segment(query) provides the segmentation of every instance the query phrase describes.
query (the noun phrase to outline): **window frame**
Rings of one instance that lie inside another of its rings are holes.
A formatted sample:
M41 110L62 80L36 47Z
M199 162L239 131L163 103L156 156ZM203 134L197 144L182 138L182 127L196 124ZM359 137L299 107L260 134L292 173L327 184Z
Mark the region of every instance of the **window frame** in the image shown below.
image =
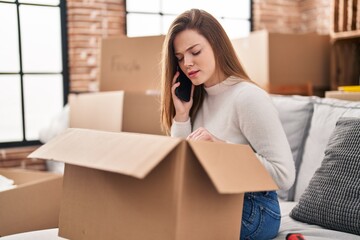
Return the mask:
M69 85L70 87L69 78L68 60L67 27L67 21L66 0L60 0L59 5L55 5L32 3L21 3L17 0L14 2L0 1L0 3L9 4L16 4L17 18L18 44L19 50L19 66L20 68L18 73L8 72L0 72L0 75L19 75L20 79L21 108L22 126L22 141L0 142L0 148L24 147L28 146L41 145L40 140L26 140L25 127L25 112L24 89L24 74L28 75L57 74L61 74L63 78L63 102L65 106L67 103L67 97L69 93ZM19 7L22 5L33 6L56 7L60 7L60 22L61 38L62 46L61 44L62 60L62 71L57 73L49 72L38 72L24 73L22 64L21 31L20 24L21 26Z
M174 16L177 14L166 14L162 12L151 12L133 11L128 11L126 7L126 2L132 0L124 0L125 16L125 27L124 25L125 33L126 37L128 32L127 29L127 18L128 14L145 14L154 15L167 16ZM252 28L254 27L253 20L253 0L250 0L250 15L248 19L243 19L249 21L250 31L251 33L254 29ZM229 18L222 16L221 15L220 19L235 19L229 17ZM160 23L161 30L163 28L162 24ZM160 4L162 4L162 2L162 1L166 1L165 0L158 0L161 1Z

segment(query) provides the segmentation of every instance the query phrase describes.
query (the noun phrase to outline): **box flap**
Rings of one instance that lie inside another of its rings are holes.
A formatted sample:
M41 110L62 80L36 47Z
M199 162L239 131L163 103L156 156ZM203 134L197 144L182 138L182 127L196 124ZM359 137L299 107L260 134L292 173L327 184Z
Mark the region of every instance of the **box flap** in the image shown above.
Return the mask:
M41 171L16 168L0 168L0 175L1 175L12 180L14 180L14 184L18 187L20 187L47 181L52 180L50 179L62 178L62 174Z
M189 144L194 152L199 161L207 173L219 193L237 193L274 190L278 188L272 178L257 158L249 145L232 144L198 141L189 141Z
M70 164L124 174L142 179L182 140L181 139L164 136L151 135L120 132L121 133L99 131L86 129L72 129L70 128L33 152L29 157L34 158L47 159L64 162Z

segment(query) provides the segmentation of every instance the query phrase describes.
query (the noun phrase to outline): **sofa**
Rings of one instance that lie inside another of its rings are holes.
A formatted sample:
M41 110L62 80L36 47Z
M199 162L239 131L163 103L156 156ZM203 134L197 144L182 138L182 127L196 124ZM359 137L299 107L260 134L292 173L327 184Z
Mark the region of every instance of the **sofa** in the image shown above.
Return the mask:
M278 191L282 216L280 231L276 239L285 239L289 233L301 233L305 239L360 239L360 126L360 102L353 102L329 98L297 96L271 95L277 109L291 148L296 168L296 182L289 191ZM352 153L344 160L341 155L345 148ZM346 141L351 138L351 141Z

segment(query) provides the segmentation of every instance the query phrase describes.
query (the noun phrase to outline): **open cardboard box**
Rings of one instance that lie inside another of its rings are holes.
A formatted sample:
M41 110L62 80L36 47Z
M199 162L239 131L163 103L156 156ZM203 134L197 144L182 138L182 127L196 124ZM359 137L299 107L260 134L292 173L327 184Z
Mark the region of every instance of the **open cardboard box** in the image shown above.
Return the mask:
M62 188L62 175L51 173L18 169L0 168L0 175L13 180L16 187L8 190L0 191L0 237L7 235L24 232L58 227L58 222L60 207L60 203Z
M107 131L118 132L122 131L162 135L164 134L161 128L160 121L160 97L156 94L149 94L138 92L112 91L106 92L74 94L69 95L70 115L70 128L83 128Z
M64 187L59 223L59 236L71 239L128 239L175 239L207 239L239 239L244 192L275 190L277 186L255 155L250 147L246 145L193 141L163 136L122 132L118 133L84 129L69 129L33 152L29 157L48 159L65 162Z

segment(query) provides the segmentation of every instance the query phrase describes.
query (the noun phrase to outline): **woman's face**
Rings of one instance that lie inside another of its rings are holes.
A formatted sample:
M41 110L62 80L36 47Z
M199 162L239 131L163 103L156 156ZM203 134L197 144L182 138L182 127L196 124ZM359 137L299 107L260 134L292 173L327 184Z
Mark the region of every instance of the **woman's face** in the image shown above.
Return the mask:
M178 63L183 72L187 75L194 85L204 84L206 88L212 86L220 82L216 69L215 59L213 50L207 39L196 31L187 29L177 34L174 40L174 45L175 55L178 60Z

